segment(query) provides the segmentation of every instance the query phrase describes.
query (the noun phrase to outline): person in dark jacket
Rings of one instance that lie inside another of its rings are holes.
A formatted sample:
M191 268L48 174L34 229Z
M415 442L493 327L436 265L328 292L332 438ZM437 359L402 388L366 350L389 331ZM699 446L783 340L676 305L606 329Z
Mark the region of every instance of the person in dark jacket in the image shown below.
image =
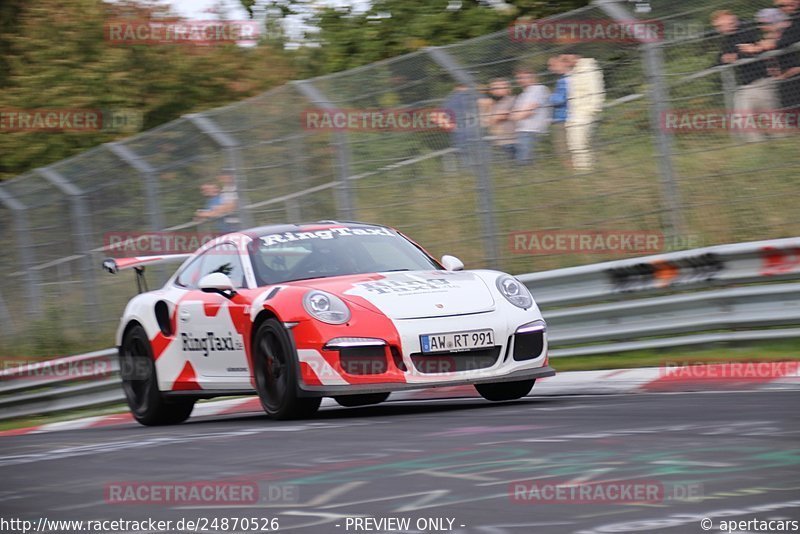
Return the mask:
M775 5L785 16L787 22L778 24L777 31L772 31L773 35L769 36L751 44L743 44L738 47L744 53L755 54L775 50L781 51L777 58L779 72L776 77L779 87L780 102L782 110L800 108L800 52L789 50L800 43L800 0L775 0Z
M735 114L747 114L762 111L773 111L779 108L775 79L769 75L766 61L755 61L734 66L737 87L733 97ZM741 23L736 15L726 10L713 12L711 21L715 28L722 36L721 48L717 64L734 64L739 60L752 58L758 56L760 52L749 52L746 45L760 41L762 36L760 30L753 25ZM751 142L763 140L763 132L746 131L741 133L744 139Z

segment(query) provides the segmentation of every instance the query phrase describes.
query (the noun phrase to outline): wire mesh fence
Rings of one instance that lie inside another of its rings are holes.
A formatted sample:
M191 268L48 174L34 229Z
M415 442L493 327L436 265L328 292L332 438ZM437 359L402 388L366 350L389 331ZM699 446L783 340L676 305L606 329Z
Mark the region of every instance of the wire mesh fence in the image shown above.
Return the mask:
M133 285L102 277L99 267L113 233L161 231L211 233L255 225L328 219L360 220L391 225L416 239L435 255L456 254L471 268L487 267L522 273L712 244L796 235L800 230L796 209L800 155L794 147L797 128L745 130L698 125L697 117L731 118L754 83L768 86L760 109L789 116L800 104L799 77L781 77L791 69L797 46L736 58L736 63L718 64L727 36L714 29L711 16L728 9L756 32L770 29L749 22L768 2L676 0L667 4L653 1L648 11L635 12L634 3L605 1L543 21L520 21L507 31L281 87L233 105L190 116L0 184L1 266L7 275L0 284L0 315L5 339L45 336L106 345ZM616 233L659 237L656 250L575 246L575 240ZM548 113L543 126L519 117L521 93L532 84L548 88L538 110ZM227 188L235 192L235 212L209 219L197 215ZM644 30L621 36L610 30L635 20ZM558 25L576 34L553 38L543 32ZM762 69L756 79L742 75L748 63ZM402 115L422 117L420 124L395 122ZM789 32L790 17L779 31ZM167 274L156 270L156 282Z

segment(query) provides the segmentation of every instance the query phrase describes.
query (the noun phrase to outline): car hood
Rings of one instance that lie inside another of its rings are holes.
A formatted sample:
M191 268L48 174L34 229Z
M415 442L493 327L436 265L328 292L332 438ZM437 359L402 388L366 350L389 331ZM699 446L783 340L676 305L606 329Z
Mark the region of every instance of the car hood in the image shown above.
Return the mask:
M329 292L358 305L362 299L367 301L385 315L393 319L408 319L438 317L478 313L494 310L495 302L491 291L480 277L472 272L426 271L380 273L315 280L306 285Z

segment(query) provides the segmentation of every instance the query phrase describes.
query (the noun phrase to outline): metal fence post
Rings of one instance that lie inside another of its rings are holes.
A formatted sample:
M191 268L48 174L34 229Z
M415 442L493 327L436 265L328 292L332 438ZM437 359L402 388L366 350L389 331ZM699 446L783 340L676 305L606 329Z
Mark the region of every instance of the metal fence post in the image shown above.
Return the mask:
M4 337L9 334L16 334L17 330L9 309L1 293L0 295L0 320L4 326L3 330L0 333L0 338Z
M306 164L307 154L305 144L305 135L301 134L290 136L288 150L290 161L290 175L293 183L298 184L299 189L304 189L308 187L308 172ZM303 197L299 197L301 198L288 200L285 204L285 209L290 222L301 222L306 216L307 209L310 202Z
M335 131L334 136L337 148L337 155L339 170L336 191L337 212L339 217L345 220L351 220L355 218L355 205L350 180L351 171L350 167L351 155L348 137L345 131ZM335 111L337 109L330 100L312 84L310 80L290 82L297 88L299 92L313 104L327 110Z
M732 68L725 68L720 72L726 109L730 111L734 110L735 103L734 102L734 96L737 86L736 79Z
M41 300L39 272L33 269L35 258L31 240L27 214L27 207L0 187L0 203L14 213L13 218L19 255L18 259L21 273L25 275L27 312L31 316L35 317L41 315Z
M85 192L50 167L43 167L34 171L70 198L70 210L73 228L76 236L78 250L76 250L76 254L81 254L83 288L84 300L88 322L97 322L99 316L97 306L98 302L95 278L95 269L92 263L92 250L89 221L91 217L85 201Z
M644 56L644 67L648 81L650 97L652 101L650 109L651 126L656 142L656 154L659 171L661 188L664 205L667 215L666 225L668 229L668 237L675 238L684 232L684 225L681 199L672 162L672 137L661 125L662 118L669 109L668 98L668 90L663 78L665 70L663 56L663 49L660 43L643 40L642 45ZM592 3L604 11L615 20L625 23L637 19L618 4L616 0L594 0Z
M662 119L670 108L667 102L667 90L663 78L664 67L663 60L663 50L659 43L648 43L644 45L645 64L650 85L650 92L652 100L651 111L651 124L656 140L658 162L663 199L668 218L668 233L670 237L674 238L683 234L684 228L681 199L672 162L672 137L661 125Z
M454 58L443 49L430 47L427 51L433 61L448 71L452 78L469 88L470 98L470 108L465 122L468 129L471 162L477 176L476 189L478 194L479 212L481 220L485 260L488 266L492 268L497 268L499 263L499 251L494 210L493 185L488 163L489 159L489 150L481 129L478 103L479 93L474 78L458 64Z
M113 142L105 145L115 156L138 172L143 180L143 186L147 208L147 213L150 224L151 230L155 232L161 231L165 226L159 198L160 185L157 176L157 170L127 146L119 142ZM164 265L155 265L152 270L154 278L160 283L164 283L169 278Z
M231 173L234 178L234 182L236 186L238 201L237 210L240 220L240 228L246 228L252 226L252 217L246 206L250 205L247 199L247 188L246 176L242 168L239 150L240 144L237 139L225 132L221 131L216 123L211 119L201 114L193 114L185 116L193 125L206 135L224 151L228 162L228 168L223 170Z
M147 213L152 231L161 231L164 227L163 217L159 200L159 184L156 177L157 173L155 168L125 145L118 142L113 142L106 145L109 150L122 161L137 171L143 179L144 190L147 207Z

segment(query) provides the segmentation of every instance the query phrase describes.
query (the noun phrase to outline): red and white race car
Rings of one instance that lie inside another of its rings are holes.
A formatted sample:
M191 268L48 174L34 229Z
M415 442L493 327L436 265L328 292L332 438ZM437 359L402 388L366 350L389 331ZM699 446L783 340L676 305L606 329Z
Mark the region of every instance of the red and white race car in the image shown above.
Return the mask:
M112 273L133 267L141 276L144 266L176 260L184 263L161 289L140 293L127 304L117 334L124 391L133 416L144 425L171 424L187 419L197 399L257 393L268 416L278 419L305 417L317 411L322 397L329 396L345 407L372 404L385 400L392 391L472 383L484 398L496 401L517 399L529 393L537 378L555 375L547 363L546 325L527 287L508 274L487 270L464 271L459 259L445 255L440 263L397 230L382 226L358 223L320 222L315 224L267 226L217 237L192 254L105 260L104 268Z

